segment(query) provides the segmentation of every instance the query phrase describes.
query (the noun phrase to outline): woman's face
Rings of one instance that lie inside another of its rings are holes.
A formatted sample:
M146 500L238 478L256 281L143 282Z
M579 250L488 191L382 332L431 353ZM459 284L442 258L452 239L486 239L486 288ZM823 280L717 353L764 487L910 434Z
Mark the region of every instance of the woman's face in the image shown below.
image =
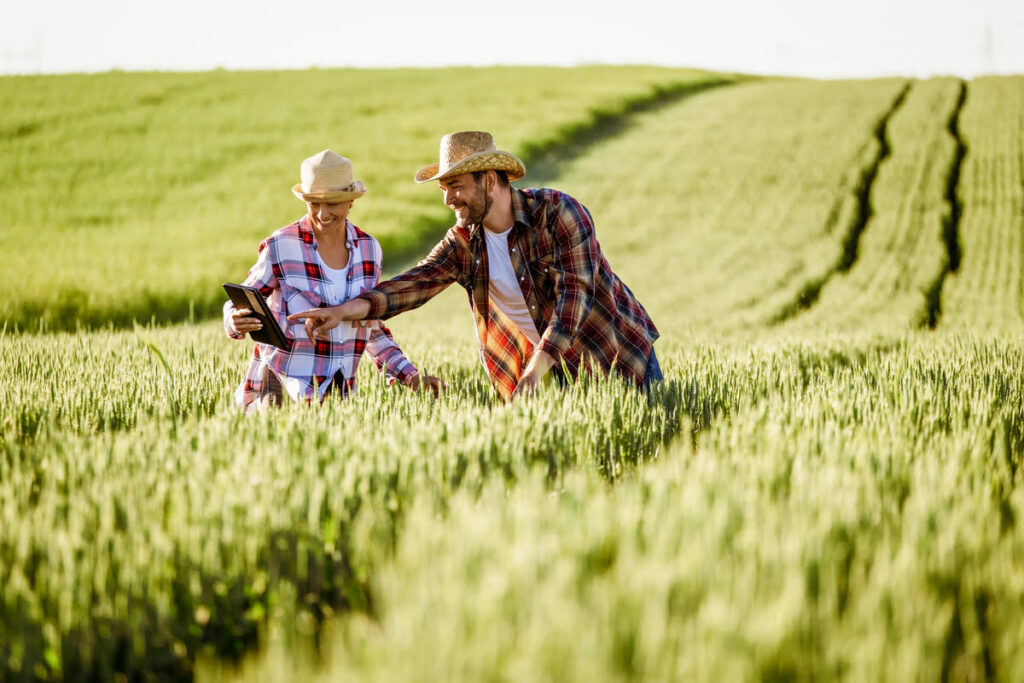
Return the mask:
M352 200L342 202L329 203L323 202L307 202L308 212L314 226L321 230L343 230L353 202Z

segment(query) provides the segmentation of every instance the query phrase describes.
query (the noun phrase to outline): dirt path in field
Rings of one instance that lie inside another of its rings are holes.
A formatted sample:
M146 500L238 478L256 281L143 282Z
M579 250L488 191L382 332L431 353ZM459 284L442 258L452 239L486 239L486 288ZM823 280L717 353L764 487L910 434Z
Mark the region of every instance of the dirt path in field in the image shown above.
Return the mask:
M927 320L929 328L933 329L937 327L942 311L941 293L948 274L958 272L962 257L962 249L960 237L960 221L962 213L963 203L960 197L960 178L963 161L966 154L966 146L960 131L960 120L967 98L967 82L961 82L960 93L956 107L949 120L948 129L957 144L956 153L949 172L946 199L950 207L950 214L944 226L943 234L948 254L948 262L927 294L928 307Z
M872 187L881 166L891 154L887 133L889 123L905 101L913 85L908 84L898 93L889 109L882 115L875 129L875 138L879 144L878 153L869 165L863 169L861 177L855 190L858 201L858 209L855 220L851 224L844 242L842 254L837 263L820 278L808 283L800 292L794 305L787 305L769 321L771 325L780 325L802 312L814 306L817 302L823 288L832 277L849 271L856 262L860 239L874 212L870 200Z

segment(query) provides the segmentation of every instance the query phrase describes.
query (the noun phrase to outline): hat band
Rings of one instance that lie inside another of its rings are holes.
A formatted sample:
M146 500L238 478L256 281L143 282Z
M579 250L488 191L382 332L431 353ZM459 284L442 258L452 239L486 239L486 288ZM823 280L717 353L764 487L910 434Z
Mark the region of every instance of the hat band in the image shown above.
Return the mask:
M525 168L521 161L512 154L499 150L483 150L469 155L457 160L450 158L442 158L438 164L432 164L424 167L413 177L418 182L425 182L461 173L468 173L486 170L498 170L508 172L510 180L516 180L525 176Z
M301 188L301 191L305 193L317 193L340 192L358 191L359 189L357 183L354 182L341 188Z
M313 186L305 188L301 184L297 184L292 187L293 194L299 198L308 201L315 198L324 201L344 201L362 196L366 193L366 186L359 180L357 180L343 187L318 187L314 184Z

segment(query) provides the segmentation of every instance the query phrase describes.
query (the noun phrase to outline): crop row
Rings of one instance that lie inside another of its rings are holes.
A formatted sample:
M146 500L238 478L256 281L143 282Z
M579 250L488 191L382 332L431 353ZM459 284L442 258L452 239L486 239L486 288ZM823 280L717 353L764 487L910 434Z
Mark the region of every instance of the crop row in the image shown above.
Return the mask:
M980 328L996 330L1019 330L1024 318L1024 168L1021 161L1024 140L1021 123L1024 106L1024 77L988 77L973 80L967 84L967 101L958 125L966 149L958 192L962 210L958 236L962 254L959 270L947 279L943 291L943 323L958 328Z

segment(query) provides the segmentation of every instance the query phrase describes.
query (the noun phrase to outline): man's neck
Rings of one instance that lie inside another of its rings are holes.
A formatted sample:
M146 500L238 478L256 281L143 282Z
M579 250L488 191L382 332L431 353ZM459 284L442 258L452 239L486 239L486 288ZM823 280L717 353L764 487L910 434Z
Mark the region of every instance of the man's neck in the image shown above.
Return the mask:
M485 229L495 233L502 233L508 230L514 224L514 214L512 208L511 193L511 189L506 187L494 200L489 210L483 220L483 226Z

